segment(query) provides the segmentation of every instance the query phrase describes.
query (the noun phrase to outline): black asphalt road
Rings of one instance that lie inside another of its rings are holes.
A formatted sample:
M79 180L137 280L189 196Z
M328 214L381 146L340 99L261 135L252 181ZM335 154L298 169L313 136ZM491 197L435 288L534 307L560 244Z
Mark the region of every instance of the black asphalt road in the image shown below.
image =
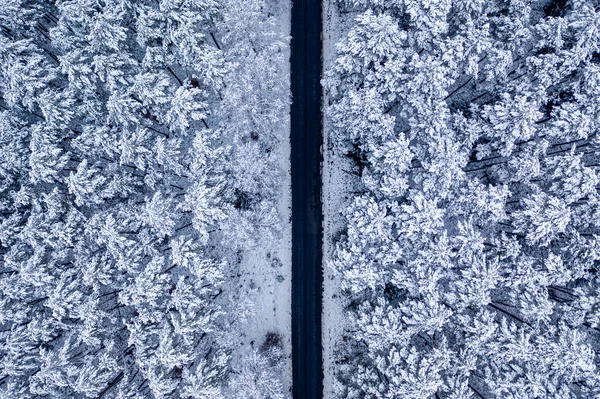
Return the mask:
M292 0L291 49L291 88L293 101L291 109L291 160L292 182L292 343L293 399L319 399L323 397L323 381L321 331L322 294L322 225L320 151L322 140L321 106L322 92L320 84L321 72L321 18L322 6L320 0Z

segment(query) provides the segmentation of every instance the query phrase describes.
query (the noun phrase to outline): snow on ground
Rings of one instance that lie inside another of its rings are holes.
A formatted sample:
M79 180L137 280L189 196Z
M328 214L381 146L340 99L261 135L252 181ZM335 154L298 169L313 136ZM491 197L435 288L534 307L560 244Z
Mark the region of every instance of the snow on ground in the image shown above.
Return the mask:
M280 166L283 172L283 178L278 209L283 228L280 241L274 242L264 242L263 246L242 254L239 271L241 275L239 285L240 292L252 292L251 296L255 309L255 314L244 327L245 335L244 342L239 343L241 348L259 348L264 341L267 333L274 332L282 336L284 359L283 383L286 391L291 391L291 256L291 181L290 160L289 119L286 128L281 132L282 140L278 150L280 154ZM290 32L291 4L289 0L272 0L267 3L279 22L278 26L282 33L287 36ZM289 62L284 66L289 69Z
M333 390L337 343L342 341L345 324L344 307L342 298L340 298L340 279L336 276L328 265L332 258L335 247L335 243L345 227L345 222L341 212L348 205L352 198L354 189L359 178L349 173L352 169L352 164L349 158L345 156L345 150L340 148L329 138L329 124L325 117L323 128L324 141L323 186L324 238L323 258L324 262L323 322L323 345L324 399L334 398ZM336 58L335 44L346 32L354 14L341 14L336 0L324 0L323 39L323 51L324 67L327 71ZM328 96L325 92L324 104L328 104Z

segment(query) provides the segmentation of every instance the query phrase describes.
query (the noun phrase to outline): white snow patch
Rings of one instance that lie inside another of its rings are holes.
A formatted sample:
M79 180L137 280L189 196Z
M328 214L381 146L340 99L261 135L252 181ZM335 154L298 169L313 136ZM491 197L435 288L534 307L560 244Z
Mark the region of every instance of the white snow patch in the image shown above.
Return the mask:
M285 129L281 131L282 139L277 149L279 153L280 167L283 172L283 178L278 206L278 210L282 224L282 234L280 239L274 242L264 242L262 246L243 253L239 267L240 277L238 288L243 292L252 292L250 299L254 302L255 313L244 327L245 336L244 341L240 343L241 348L259 348L264 341L267 333L272 332L279 334L282 339L284 356L283 371L283 382L286 392L291 392L292 377L291 358L291 180L289 122L288 118ZM286 36L290 35L291 9L291 1L271 0L267 1L270 11L274 13L278 23L278 29ZM289 62L284 66L289 69ZM289 59L289 49L286 59Z
M324 270L323 305L322 326L324 382L324 399L334 398L335 365L337 356L336 347L343 338L343 334L347 322L344 313L344 304L341 295L340 279L329 266L335 249L335 243L345 227L346 223L341 211L347 207L352 200L354 188L358 184L359 178L348 173L352 168L352 163L345 155L345 150L338 148L329 136L329 122L324 117L323 126L324 145L323 180L324 246L323 250ZM336 0L324 0L323 29L323 48L324 70L328 71L336 58L335 44L347 33L347 27L353 18L353 14L340 14ZM325 92L324 104L329 104L329 98Z

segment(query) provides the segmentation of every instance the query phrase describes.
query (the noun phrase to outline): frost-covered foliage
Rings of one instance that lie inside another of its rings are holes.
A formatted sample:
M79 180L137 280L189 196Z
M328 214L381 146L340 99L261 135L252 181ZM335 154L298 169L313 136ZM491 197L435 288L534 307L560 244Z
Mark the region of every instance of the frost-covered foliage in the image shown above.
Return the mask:
M351 320L338 359L336 390L339 398L457 399L600 398L600 204L598 171L600 150L600 8L597 2L582 0L349 0L344 6L357 17L338 47L338 59L324 79L331 101L327 113L333 125L331 134L338 148L354 157L362 191L345 211L347 230L337 245L333 268L340 274Z
M281 144L287 115L288 89L284 55L288 40L279 36L263 0L58 0L0 0L0 398L221 398L232 390L232 351L238 340L242 308L229 305L245 294L227 288L236 252L261 239L277 236L281 225L276 210L279 170L274 149ZM264 353L255 353L248 361L243 374L262 373L272 359Z

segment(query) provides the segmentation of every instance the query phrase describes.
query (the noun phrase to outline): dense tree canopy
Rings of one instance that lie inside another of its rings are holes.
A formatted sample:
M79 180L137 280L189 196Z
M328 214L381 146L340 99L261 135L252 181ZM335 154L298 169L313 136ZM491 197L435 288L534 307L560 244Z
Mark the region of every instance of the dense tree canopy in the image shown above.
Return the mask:
M347 228L338 244L332 267L340 275L351 319L338 353L336 391L339 398L457 399L462 398L600 398L600 313L599 300L600 240L598 156L600 149L597 133L600 114L600 10L595 2L584 0L536 0L416 1L349 0L340 5L356 17L338 48L338 57L324 79L331 100L327 111L336 148L353 156L362 189L344 212Z
M248 236L256 240L277 235L281 225L277 213L279 165L274 153L283 136L289 99L284 55L288 40L278 34L267 5L261 0L104 0L0 1L0 370L0 396L4 398L222 398L232 391L244 396L244 383L230 381L232 348L239 340L239 320L248 309L231 305L241 293L226 289L237 250L253 245ZM249 353L244 372L247 378L269 375L262 383L275 395L282 387L271 366L281 358L268 352Z

